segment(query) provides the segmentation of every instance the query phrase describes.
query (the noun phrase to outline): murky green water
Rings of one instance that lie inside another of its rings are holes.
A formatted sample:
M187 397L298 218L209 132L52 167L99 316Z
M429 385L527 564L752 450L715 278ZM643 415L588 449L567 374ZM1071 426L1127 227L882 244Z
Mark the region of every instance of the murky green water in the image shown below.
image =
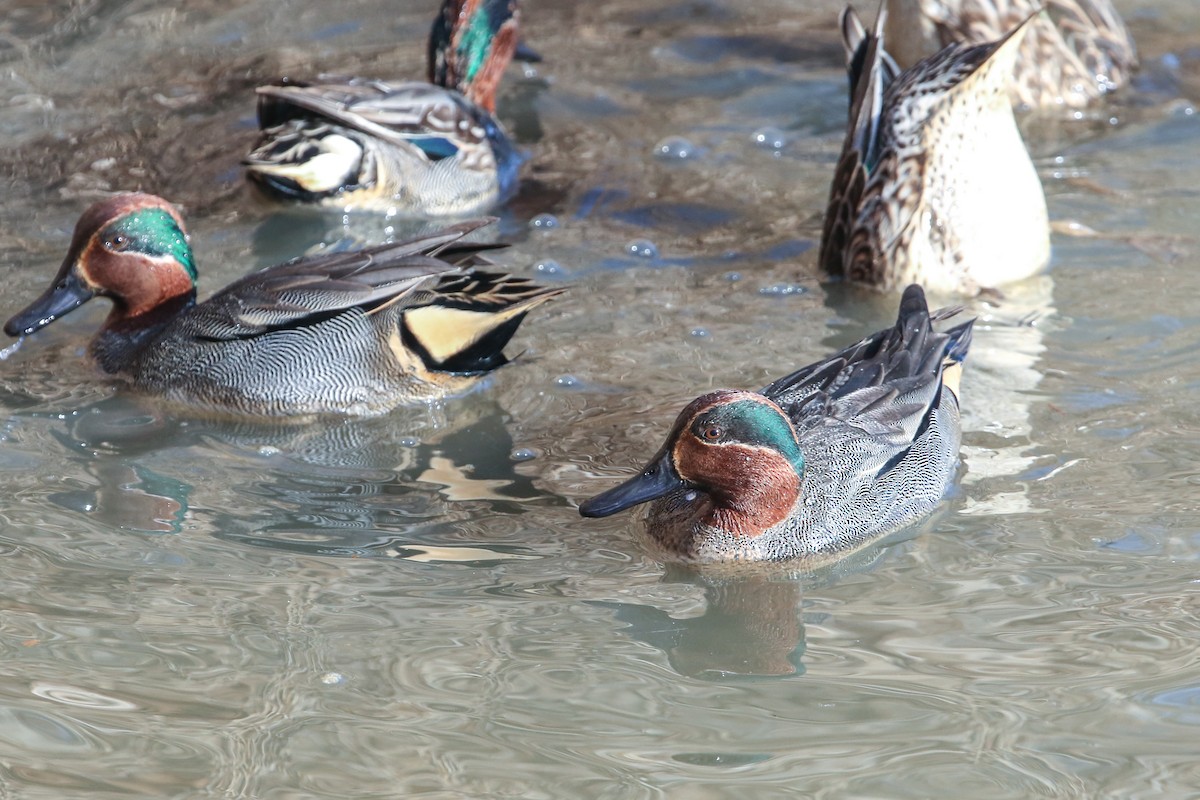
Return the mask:
M1053 218L1085 223L1105 238L1056 237L1052 273L970 312L983 316L964 382L966 445L961 486L937 516L902 539L816 577L708 579L666 568L639 549L630 516L583 522L573 506L646 459L683 403L712 386L755 387L893 320L896 301L820 284L813 251L845 113L834 2L530 3L526 38L546 59L531 73L512 68L499 113L531 153L525 189L500 222L510 268L574 290L530 319L513 347L525 355L473 396L375 419L286 428L182 417L100 382L79 356L104 311L93 307L39 334L0 366L0 798L148 797L359 798L1195 797L1200 791L1195 742L1200 731L1200 417L1197 413L1200 178L1200 14L1189 0L1120 1L1146 64L1135 88L1091 121L1029 123ZM101 190L145 188L184 204L206 289L325 241L382 238L401 221L273 214L245 196L236 163L253 137L252 86L288 71L418 75L431 2L10 2L0 26L2 167L0 257L5 317L41 291L61 259L77 214ZM673 136L688 140L690 159L655 157L656 146ZM657 259L630 255L638 239L654 243ZM539 214L555 215L557 227L529 226Z

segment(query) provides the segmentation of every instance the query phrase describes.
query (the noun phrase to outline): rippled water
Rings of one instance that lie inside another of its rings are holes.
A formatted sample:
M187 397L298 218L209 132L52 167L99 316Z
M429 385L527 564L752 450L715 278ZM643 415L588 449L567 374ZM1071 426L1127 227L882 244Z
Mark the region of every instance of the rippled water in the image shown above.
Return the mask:
M1055 220L1085 224L1100 237L1056 236L1053 270L992 305L972 304L981 323L964 382L965 438L963 479L944 509L917 530L819 575L698 576L654 562L638 545L631 516L583 522L573 507L650 456L683 402L713 386L755 387L893 320L896 302L819 282L813 249L844 121L845 89L834 25L836 2L530 3L526 38L546 61L510 71L499 113L530 153L524 191L502 216L506 266L573 290L529 320L512 348L525 354L474 395L373 420L284 427L188 418L100 382L80 357L104 310L92 307L44 331L0 364L0 597L0 797L647 797L1195 797L1200 790L1195 741L1200 733L1200 512L1198 264L1200 16L1191 0L1118 2L1142 48L1144 67L1134 89L1087 121L1025 120ZM432 2L13 2L0 22L2 173L0 240L6 316L41 291L62 258L75 217L97 192L144 187L186 206L206 290L313 246L379 239L404 228L402 221L272 213L245 196L236 162L253 138L252 86L286 72L418 75Z

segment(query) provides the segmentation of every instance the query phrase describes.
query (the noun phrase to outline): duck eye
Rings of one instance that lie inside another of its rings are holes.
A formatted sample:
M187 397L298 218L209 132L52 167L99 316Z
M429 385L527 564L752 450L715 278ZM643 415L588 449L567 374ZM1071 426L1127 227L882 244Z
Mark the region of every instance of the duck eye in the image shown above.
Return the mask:
M109 251L118 252L125 250L128 246L130 242L129 238L123 235L118 234L108 238L104 241L104 245Z
M702 429L701 434L704 439L708 441L716 441L720 439L724 436L724 432L723 428L717 425L710 425Z

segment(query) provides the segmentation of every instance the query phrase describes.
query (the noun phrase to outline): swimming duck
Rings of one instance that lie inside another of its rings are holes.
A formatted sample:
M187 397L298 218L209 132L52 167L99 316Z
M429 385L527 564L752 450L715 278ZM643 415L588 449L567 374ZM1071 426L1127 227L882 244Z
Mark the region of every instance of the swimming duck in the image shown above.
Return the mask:
M922 289L914 284L904 291L895 327L876 333L826 359L781 378L758 392L720 389L693 400L678 417L662 449L636 477L581 504L579 511L585 518L606 516L651 500L645 527L650 539L673 558L696 563L806 559L813 563L842 557L927 515L938 505L954 473L960 443L958 379L970 342L973 319L939 334L931 325L960 311L956 308L930 314Z
M971 294L1030 276L1046 266L1050 252L1048 215L1042 186L1019 131L1006 92L1014 59L1032 18L995 43L969 46L954 43L902 73L883 47L887 14L882 10L874 32L867 34L852 8L847 7L840 16L852 91L848 130L830 192L819 256L820 264L832 274L888 292L915 281L931 292Z
M901 66L908 66L954 42L970 45L993 42L1035 14L1015 65L1010 92L1012 101L1025 108L1083 107L1125 84L1137 63L1136 45L1110 0L887 0L889 49Z
M244 160L248 180L271 199L345 209L385 210L426 216L476 214L505 200L516 191L520 156L494 115L496 89L517 46L518 0L444 0L431 32L428 47L428 82L391 83L373 79L322 77L313 82L285 81L257 88L260 141Z
M461 223L416 239L356 251L301 258L252 273L197 304L195 262L181 215L169 202L150 194L130 193L100 201L86 210L76 225L69 251L50 289L5 324L8 336L28 336L96 296L109 297L113 308L90 346L90 354L104 372L127 379L137 389L200 409L264 416L292 416L331 413L366 415L382 413L398 405L466 391L482 375L507 362L502 350L528 312L563 290L541 288L524 279L467 267L487 262L477 254L495 245L464 243L460 238L490 221L482 220Z

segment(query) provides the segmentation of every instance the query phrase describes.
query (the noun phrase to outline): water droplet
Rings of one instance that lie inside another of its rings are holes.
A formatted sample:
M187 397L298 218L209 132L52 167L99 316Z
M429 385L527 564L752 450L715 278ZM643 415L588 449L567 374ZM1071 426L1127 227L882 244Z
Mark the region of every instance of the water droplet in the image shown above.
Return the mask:
M777 283L760 289L759 293L766 296L775 296L780 297L803 294L807 291L804 287L798 284L790 283Z
M657 247L653 242L643 239L637 239L631 241L625 245L625 251L627 255L637 258L651 260L659 258L659 252Z
M544 259L535 263L534 268L535 272L543 275L559 277L565 274L565 270L560 263L552 259Z
M761 149L773 151L781 151L787 144L786 138L782 132L776 128L768 126L755 131L752 136L754 144Z
M540 455L539 451L533 448L518 448L511 451L510 458L514 461L518 461L519 462L531 460L536 458Z
M535 79L538 75L538 69L532 64L525 61L522 65L523 75L525 79Z
M732 271L725 274L724 279L729 282L736 282L741 281L743 277L741 273L736 271Z
M562 375L555 379L556 385L566 388L576 388L581 384L577 377L567 374L569 375Z
M690 335L695 338L706 339L710 337L711 333L705 328L701 327L697 327L690 330Z
M258 452L260 456L267 457L277 456L281 451L277 448L269 445L266 445L259 447Z
M0 360L5 360L16 353L25 339L24 335L18 337L14 343L4 348L0 349Z
M694 146L688 139L677 136L671 136L660 141L654 146L653 153L656 158L665 161L676 161L690 159L696 157L696 151Z
M346 682L346 676L338 672L331 671L325 673L320 676L320 682L325 685L330 686L339 685Z
M557 217L548 213L542 213L532 218L528 224L531 229L543 231L560 228L560 223Z
M420 446L420 441L417 437L413 437L404 437L399 440L399 444L403 447L413 448Z

